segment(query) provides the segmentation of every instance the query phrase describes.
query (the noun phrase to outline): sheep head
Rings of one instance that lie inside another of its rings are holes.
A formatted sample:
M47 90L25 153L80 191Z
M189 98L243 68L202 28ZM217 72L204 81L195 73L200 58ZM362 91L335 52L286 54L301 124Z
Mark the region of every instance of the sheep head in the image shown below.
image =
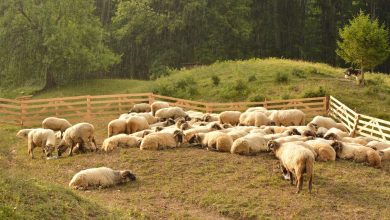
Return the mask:
M57 148L58 155L59 157L66 151L69 146L68 145L64 140L61 140L61 141L58 147Z
M313 129L317 131L317 130L319 127L316 123L312 123L312 122L306 125L308 126L308 127Z
M44 149L43 147L46 157L50 157L52 156L52 152L56 149L55 148L53 145L49 144L48 144L44 146Z
M191 121L191 117L188 115L187 114L184 118L185 121Z
M182 130L186 130L190 128L189 124L186 122L182 124L181 123L180 128Z
M206 122L210 122L211 120L211 116L208 114L207 114L203 116L202 120Z
M305 130L307 131L304 131L302 135L308 137L316 137L316 134L314 132L310 130Z
M197 134L195 134L191 136L189 140L188 139L189 144L199 144L201 143L201 139L199 135Z
M160 131L161 131L165 128L161 126L158 126L153 129L157 132ZM145 132L144 131L144 133L145 133Z
M234 127L231 125L231 124L227 123L226 123L221 126L225 129Z
M210 128L214 130L221 130L224 128L217 122L212 123L210 124Z
M180 144L182 144L184 140L184 133L180 130L175 130L173 134L175 138L177 143Z
M331 145L336 152L336 153L340 153L342 151L343 147L342 143L338 141L334 141Z
M171 126L169 125L174 125L176 123L172 118L168 118L167 121L166 119L163 126L166 127Z
M301 135L301 133L295 128L293 128L290 132L292 133L289 135Z
M122 171L120 171L121 181L123 183L133 181L137 180L136 179L135 175L130 172L132 171L126 170Z
M337 140L338 138L336 134L332 133L329 134L324 137L324 139L329 140Z
M280 146L281 145L277 142L273 140L269 141L268 140L267 146L269 151L271 151L275 152Z

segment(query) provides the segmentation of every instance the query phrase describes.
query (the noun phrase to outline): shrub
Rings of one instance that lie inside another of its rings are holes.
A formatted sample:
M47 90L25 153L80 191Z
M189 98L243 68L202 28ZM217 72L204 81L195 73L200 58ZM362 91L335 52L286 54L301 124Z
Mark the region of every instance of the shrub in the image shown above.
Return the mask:
M234 86L234 88L237 92L241 92L247 90L248 88L246 84L241 80L237 80Z
M256 76L253 74L248 77L248 82L252 82L257 80Z
M320 86L318 90L309 90L304 93L303 98L321 97L326 96L327 94L327 93L324 88Z
M289 79L288 75L286 73L282 73L278 72L275 76L275 83L280 84L284 83L288 83Z
M162 83L156 86L153 92L162 95L175 97L182 98L189 98L193 96L198 94L197 85L196 81L191 77L185 77L171 83L167 82Z
M280 97L284 100L291 99L291 96L288 94L286 93L284 94Z
M162 65L158 65L156 66L152 66L150 70L151 76L150 74L150 79L153 80L155 80L161 77L169 76L173 70L168 67L169 66Z
M298 78L306 78L306 76L303 70L299 69L293 69L291 73L292 75Z
M212 81L212 82L214 86L218 86L220 82L220 78L218 76L214 75L211 77Z
M249 91L248 87L247 86L242 80L237 80L232 86L231 84L224 87L221 91L221 93L220 93L222 98L232 100L243 100L248 95Z
M253 102L262 102L264 101L266 97L263 96L259 94L252 94L252 95L248 97L248 101Z

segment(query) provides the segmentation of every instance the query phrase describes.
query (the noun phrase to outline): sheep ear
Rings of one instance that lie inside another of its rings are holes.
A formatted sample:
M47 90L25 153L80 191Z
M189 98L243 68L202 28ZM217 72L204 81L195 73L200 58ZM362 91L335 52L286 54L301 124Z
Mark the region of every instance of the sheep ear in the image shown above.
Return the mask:
M380 151L378 152L380 157L383 157L384 156L384 152L382 151Z

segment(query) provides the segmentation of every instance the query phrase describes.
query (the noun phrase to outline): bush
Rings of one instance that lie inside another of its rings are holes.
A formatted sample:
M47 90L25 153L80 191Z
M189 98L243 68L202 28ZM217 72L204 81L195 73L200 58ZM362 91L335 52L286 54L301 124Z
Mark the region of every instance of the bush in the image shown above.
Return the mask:
M253 102L262 102L264 101L266 97L263 96L258 94L254 94L248 97L248 101Z
M284 100L291 99L291 96L288 94L284 94L280 97Z
M278 72L275 76L275 83L279 84L288 83L289 79L288 75L286 73L282 73Z
M326 96L327 94L327 93L324 88L320 86L318 90L309 90L304 93L303 98L321 97Z
M161 77L169 76L171 74L172 70L167 66L163 65L160 65L156 66L152 66L150 70L151 76L150 74L150 79L153 80L155 80Z
M300 78L306 78L306 76L304 72L305 71L303 71L300 69L293 69L291 73L293 76Z
M214 75L211 77L212 81L212 82L214 86L218 86L220 82L220 78L218 76Z
M232 85L228 85L224 87L221 91L221 97L225 99L234 100L243 100L248 95L249 91L248 87L247 86L242 80L238 80Z
M182 98L189 98L193 96L198 94L197 85L196 81L191 77L185 77L171 83L167 82L157 85L153 91L155 93L162 95L175 97Z
M248 82L252 82L257 80L256 76L253 74L254 75L250 75L248 78Z

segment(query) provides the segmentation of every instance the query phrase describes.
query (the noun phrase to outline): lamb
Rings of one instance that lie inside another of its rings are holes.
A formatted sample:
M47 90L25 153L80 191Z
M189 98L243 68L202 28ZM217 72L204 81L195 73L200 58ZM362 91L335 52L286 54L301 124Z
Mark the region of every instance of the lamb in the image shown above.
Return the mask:
M280 161L284 172L288 172L290 176L290 183L293 184L293 172L297 180L296 185L297 189L296 193L299 193L302 188L303 182L303 174L306 173L309 179L308 183L309 193L312 189L312 184L314 165L314 160L315 162L314 156L311 151L301 145L301 144L293 142L289 143L281 144L275 141L269 141L268 144L268 148L273 151L276 156Z
M178 130L177 129L174 133L160 132L150 134L144 137L141 143L140 148L142 150L160 150L172 148L180 147L183 142L184 138L184 135L182 131Z
M332 147L336 147L335 149L337 157L343 159L350 159L354 161L354 162L361 163L365 162L369 164L369 166L371 166L377 168L381 168L381 158L378 152L371 148L358 144L341 142L335 141L332 145Z
M119 134L126 133L127 125L126 120L124 119L113 119L115 120L110 121L108 125L108 137Z
M276 123L276 125L281 126L279 125L289 126L293 126L304 125L305 121L305 115L301 110L295 109L291 109L287 110L279 110L272 113L269 117L269 119Z
M160 121L166 120L169 118L176 119L181 117L185 118L189 118L188 117L187 113L181 108L179 107L166 107L168 108L159 109L155 114L156 117L160 119Z
M135 104L129 112L130 113L134 112L137 113L146 112L150 112L151 110L151 106L147 103L137 103L139 104Z
M233 153L243 155L254 155L262 151L266 151L268 150L267 145L267 140L262 136L258 134L249 134L247 135L239 138L234 141L231 148L231 153Z
M28 153L32 160L34 157L33 152L34 148L39 147L41 147L46 156L47 157L51 157L55 147L56 143L56 136L53 130L49 129L37 128L39 129L33 129L27 134L28 148ZM20 130L18 133L19 134Z
M309 145L313 148L317 155L316 160L325 162L328 161L335 161L336 157L336 153L334 149L330 144L325 141L317 140L309 140L305 142L305 143Z
M224 111L219 114L219 122L222 124L229 124L234 126L238 124L240 122L240 118L241 112L237 111Z
M121 184L132 181L135 181L136 179L135 175L129 170L118 171L105 167L101 167L97 168L92 168L80 171L74 175L69 184L70 189L84 190L97 188L104 187L109 187L115 185Z
M387 148L379 151L378 152L380 156L382 161L386 160L390 160L390 148Z
M138 116L132 116L126 120L126 133L129 134L130 134L147 129L151 128L150 127L147 121L144 117Z
M125 134L120 134L111 137L104 140L101 149L107 152L110 151L111 151L118 147L139 147L141 142L142 138L140 138L132 136Z
M159 109L168 108L170 106L168 102L158 101L156 101L152 103L151 106L152 115L155 116L155 114Z
M390 143L386 143L377 141L370 141L366 146L378 151L384 150L388 148L390 148Z
M28 133L33 130L35 129L21 129L21 131L20 129L16 135L17 137L22 138L26 138L28 137Z
M42 128L46 129L50 129L54 131L58 131L65 132L66 129L72 126L66 119L53 117L49 117L45 119L44 119L42 123Z
M347 131L343 124L341 123L336 123L332 118L321 116L317 116L312 119L312 121L308 124L313 124L318 127L323 127L329 129L333 128L337 128L343 131Z
M259 112L245 112L240 115L239 121L240 125L252 126L256 126L259 127L263 125L272 125L272 121L263 113Z
M97 146L94 136L94 127L92 124L86 123L79 123L75 125L74 125L66 130L63 135L62 139L58 147L58 156L60 156L70 147L69 157L73 155L73 149L78 143L80 151L85 152L86 150L90 150L95 151Z
M333 140L340 140L345 137L349 136L349 134L348 133L341 130L337 128L333 128L329 129L326 133L325 132L324 139Z
M227 134L220 131L211 131L213 132L206 133L202 133L196 134L191 137L188 142L191 144L200 144L204 147L207 147L208 150L210 150L222 152L230 152L233 141L231 137Z

